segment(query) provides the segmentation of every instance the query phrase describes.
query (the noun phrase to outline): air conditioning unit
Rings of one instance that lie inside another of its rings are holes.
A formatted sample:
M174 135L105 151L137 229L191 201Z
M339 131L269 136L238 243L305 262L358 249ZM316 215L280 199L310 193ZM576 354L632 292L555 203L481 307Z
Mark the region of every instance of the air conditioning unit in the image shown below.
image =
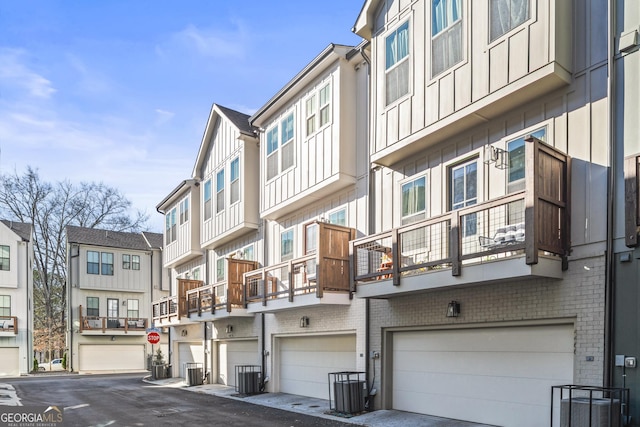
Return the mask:
M560 422L561 427L579 427L583 426L600 427L621 427L620 399L614 399L595 398L591 399L584 397L576 397L571 399L561 399Z

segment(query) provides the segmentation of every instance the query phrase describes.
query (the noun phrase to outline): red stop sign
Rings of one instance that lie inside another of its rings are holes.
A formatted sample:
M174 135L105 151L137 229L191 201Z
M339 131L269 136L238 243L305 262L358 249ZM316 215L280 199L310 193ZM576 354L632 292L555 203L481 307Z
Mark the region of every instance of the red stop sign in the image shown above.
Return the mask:
M160 334L157 332L149 332L147 335L147 341L151 344L158 344L160 340Z

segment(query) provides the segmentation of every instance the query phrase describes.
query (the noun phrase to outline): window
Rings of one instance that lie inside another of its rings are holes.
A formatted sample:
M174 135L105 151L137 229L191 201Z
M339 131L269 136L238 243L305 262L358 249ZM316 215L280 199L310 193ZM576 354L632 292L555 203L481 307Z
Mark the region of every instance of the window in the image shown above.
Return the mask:
M331 92L331 88L329 84L320 89L319 94L320 128L326 124L330 122L330 108Z
M309 254L315 252L317 249L318 241L317 243L318 237L318 224L314 222L306 225L305 230L305 254Z
M200 280L200 268L195 268L192 272L193 281L194 280Z
M165 236L166 244L169 244L176 240L177 236L176 223L176 208L171 209L166 215L166 223Z
M405 22L386 38L386 50L385 54L386 62L386 104L388 105L405 95L409 92L409 23Z
M308 136L314 133L316 129L316 94L311 95L306 101L305 105L306 121L306 135Z
M5 271L9 271L10 269L10 246L4 245L0 245L0 270Z
M139 300L135 299L128 299L127 302L127 318L131 319L135 319L139 318Z
M401 188L402 198L402 225L407 224L426 218L426 179L425 175L404 183Z
M179 206L180 210L180 223L181 225L188 221L189 219L189 200L190 199L186 198L181 201Z
M462 60L462 0L432 0L432 47L431 51L432 65L432 76L437 75L451 67Z
M97 297L87 297L87 302L86 315L88 316L95 317L99 317L99 298Z
M253 245L250 245L242 249L243 255L243 259L247 260L251 260L251 261L255 260L254 252L254 248Z
M102 252L101 255L101 274L104 275L112 275L114 274L113 257L113 253Z
M132 270L140 270L140 256L138 255L132 255L131 258L131 262L132 262L131 266Z
M294 121L293 112L281 121L281 139L282 143L281 150L281 172L293 166L294 162L294 146L293 142L294 136Z
M0 316L5 316L3 317L11 316L11 296L7 295L0 295Z
M118 299L114 299L108 298L107 301L107 317L111 319L117 319L119 316L119 301Z
M216 213L221 213L224 209L224 195L225 197L224 184L225 186L224 180L225 178L224 169L223 169L217 173L216 178Z
M267 132L267 181L273 178L281 172L293 166L295 158L294 135L294 117L292 112L287 116L281 120L279 124L275 126Z
M289 260L293 258L293 229L288 230L281 233L281 261L285 261Z
M221 257L217 259L216 264L216 281L223 281L225 278L225 258Z
M525 137L524 137L523 137L507 142L508 162L507 192L511 193L523 190L525 187ZM546 129L545 128L534 131L531 135L543 141L545 140L546 133Z
M526 21L529 17L529 0L490 0L489 4L490 10L490 41L493 41L520 25Z
M342 209L337 211L336 211L329 214L329 223L344 226L346 226L346 209Z
M477 204L477 160L472 161L459 165L455 166L451 168L451 209L453 210ZM476 214L464 215L463 233L463 237L476 234L477 225Z
M87 274L99 274L99 252L93 251L87 251Z
M207 180L204 184L203 188L204 210L204 220L209 220L212 216L211 197L212 199L211 186L211 180Z
M239 158L237 157L231 162L230 169L230 204L237 203L240 199L240 179Z
M131 269L131 256L127 254L123 254L122 257L122 268L126 270L127 269Z
M278 166L278 127L276 126L268 132L267 135L267 180L271 179L278 175L279 171Z

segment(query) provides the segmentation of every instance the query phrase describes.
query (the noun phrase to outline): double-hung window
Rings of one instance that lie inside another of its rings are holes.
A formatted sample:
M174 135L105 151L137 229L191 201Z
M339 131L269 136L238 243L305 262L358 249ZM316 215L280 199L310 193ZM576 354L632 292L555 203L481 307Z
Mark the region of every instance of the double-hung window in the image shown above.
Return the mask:
M319 126L321 127L325 125L330 122L331 113L330 109L331 95L331 87L329 83L320 89L319 94L319 117L320 121Z
M402 225L421 220L426 218L426 176L422 176L407 182L403 183L401 187L402 199L402 214Z
M507 176L507 192L511 193L523 190L525 187L525 137L521 137L507 142L508 161ZM534 131L531 135L543 141L545 140L546 132L546 128L545 128Z
M294 237L292 228L281 233L281 242L280 246L281 256L281 261L285 261L289 260L293 258L293 239Z
M385 64L386 74L385 80L386 86L386 104L389 105L409 92L409 22L407 21L401 25L389 35L386 38Z
M451 209L454 210L477 204L477 160L473 160L457 165L451 168ZM475 235L477 232L477 222L476 213L472 213L464 216L462 225L463 233L463 237Z
M97 297L87 297L87 302L86 315L90 317L99 317L99 298Z
M340 210L333 212L329 214L329 223L344 226L346 226L346 209L340 209Z
M216 178L216 213L219 213L223 211L225 207L225 177L224 168L217 173Z
M489 0L490 32L490 41L492 42L525 22L529 17L530 9L529 4L530 0Z
M113 275L114 273L114 264L113 253L103 252L101 254L101 274L104 275Z
M176 208L172 208L166 215L166 225L165 236L166 244L169 244L176 240L177 236L176 221Z
M331 84L329 83L320 88L318 91L309 96L305 102L306 128L306 135L309 136L316 132L316 131L331 122Z
M122 257L122 269L126 270L131 269L131 255L127 254L123 254Z
M95 251L87 251L87 274L95 274L95 275L99 274L100 256L99 252Z
M135 299L128 299L127 302L127 318L132 319L137 319L140 317L139 314L139 300Z
M189 198L187 197L181 201L179 206L180 210L180 223L181 225L188 221L189 217Z
M6 317L11 316L11 296L9 295L0 295L0 316Z
M315 93L307 99L305 103L306 125L306 135L308 136L312 134L316 131L316 104L317 96Z
M216 264L216 281L219 282L225 280L225 257L221 257L217 259Z
M462 50L462 0L432 0L432 40L431 44L432 66L432 76L435 76L448 69L463 59Z
M140 270L140 256L138 255L132 255L131 258L131 269L134 270Z
M237 203L240 199L240 164L239 157L237 157L231 161L230 168L230 204Z
M204 211L204 220L209 220L212 216L212 202L211 181L209 178L204 184L203 189Z
M0 245L0 270L5 271L9 271L10 269L10 246L6 245Z
M267 132L267 145L266 149L267 159L267 180L272 179L280 173L288 169L294 165L295 161L294 126L294 116L291 112L275 126Z

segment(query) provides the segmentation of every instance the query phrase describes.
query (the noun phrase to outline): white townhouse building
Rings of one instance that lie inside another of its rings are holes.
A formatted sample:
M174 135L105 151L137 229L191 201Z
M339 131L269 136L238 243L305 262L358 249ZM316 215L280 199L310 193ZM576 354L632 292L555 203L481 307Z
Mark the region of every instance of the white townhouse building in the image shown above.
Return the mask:
M160 344L152 345L147 342L147 330L152 324L152 302L168 294L169 289L162 265L162 235L158 233L142 232L121 232L67 225L66 234L68 279L67 293L67 345L68 349L67 370L82 373L134 372L147 370L148 358L160 349L165 355L168 350L168 335L161 334Z
M5 220L0 220L0 361L0 376L16 376L28 374L33 368L33 277L34 254L33 243L33 228L31 224L22 223Z
M606 289L607 207L603 200L608 184L608 42L603 30L607 28L607 1L573 2L561 0L366 0L353 29L371 43L370 212L374 233L352 242L354 296L370 300L369 348L382 356L371 361L369 379L380 392L373 401L373 408L401 410L496 425L520 427L550 425L552 386L568 384L604 385Z

